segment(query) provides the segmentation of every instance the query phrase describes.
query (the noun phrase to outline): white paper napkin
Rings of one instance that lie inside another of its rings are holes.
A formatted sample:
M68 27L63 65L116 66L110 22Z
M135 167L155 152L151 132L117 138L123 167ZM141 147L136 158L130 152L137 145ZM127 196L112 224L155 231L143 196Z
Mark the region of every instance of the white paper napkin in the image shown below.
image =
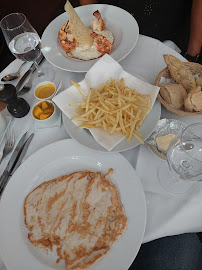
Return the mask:
M80 87L82 92L87 95L90 88L96 88L102 83L107 81L111 77L117 81L123 78L125 83L129 88L134 89L138 92L142 94L150 94L151 98L152 107L153 106L160 88L156 86L147 83L139 79L124 71L120 64L116 62L113 58L106 54L96 62L96 64L87 72L83 81L79 82ZM71 103L83 102L83 98L74 85L65 90L57 96L52 99L56 104L67 117L71 118L76 116L76 112L77 106L69 106L70 102ZM90 128L89 130L97 142L109 151L111 150L120 142L125 138L122 134L115 134L111 135L105 131L101 128ZM82 123L78 121L73 121L76 126L78 126Z

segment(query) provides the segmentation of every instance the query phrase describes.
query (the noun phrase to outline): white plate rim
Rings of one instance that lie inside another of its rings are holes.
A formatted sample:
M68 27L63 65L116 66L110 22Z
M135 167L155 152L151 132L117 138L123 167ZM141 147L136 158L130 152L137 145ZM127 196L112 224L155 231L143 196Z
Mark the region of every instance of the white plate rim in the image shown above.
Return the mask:
M62 113L62 120L65 128L67 132L71 137L72 138L82 145L93 150L104 152L109 152L109 151L99 144L92 136L88 130L84 129L78 129L74 124L67 116ZM160 118L161 114L161 106L160 101L156 100L152 109L147 116L144 121L142 125L138 130L142 135L143 133L143 140L146 140L152 133L154 131L157 124ZM128 144L126 138L113 148L110 152L122 152L133 148L141 144L140 143L135 137L132 137L130 142ZM152 121L152 124L147 132L147 127Z
M92 14L95 10L99 9L104 19L105 13L103 12L111 12L111 17L107 20L111 20L117 24L114 28L120 27L121 31L118 31L118 39L116 42L116 34L115 39L114 45L115 49L117 45L120 50L114 50L109 54L118 62L124 58L132 51L136 44L138 40L139 36L139 27L137 22L133 16L125 10L119 7L111 5L105 4L93 4L76 7L75 9L83 21L82 14L88 10L92 20L93 18ZM58 31L67 20L69 15L65 12L64 12L53 20L49 24L44 31L42 35L41 40L42 51L46 59L52 64L58 68L68 71L75 72L87 72L96 62L99 58L94 60L84 61L76 59L72 59L64 56L65 54L62 50L58 44L57 39L57 35ZM118 20L116 17L117 12L121 15L122 20L120 25L120 15ZM124 31L124 22L127 26L127 31ZM127 34L132 31L134 35L129 35ZM124 52L124 45L126 50ZM106 25L107 26L107 21L105 21ZM130 45L128 48L128 43ZM117 28L115 32L118 30Z
M32 168L32 172L38 166L43 166L39 160L40 155L49 154L47 158L51 160L50 153L55 154L57 150L64 151L69 150L70 155L78 153L78 151L84 155L89 155L102 160L104 158L107 162L115 160L121 160L122 166L117 165L116 169L120 171L123 170L124 165L127 167L124 173L133 175L129 177L130 181L124 179L123 185L130 183L129 193L134 188L136 200L140 200L138 205L132 206L134 212L141 210L139 216L134 218L133 215L128 217L131 225L134 229L134 223L138 228L139 232L135 236L135 232L131 232L130 239L137 241L136 247L130 246L129 251L124 244L119 246L128 253L130 253L130 260L115 268L111 267L110 270L125 270L129 268L138 252L143 239L146 225L146 204L144 192L140 180L131 164L119 153L111 153L109 154L88 150L84 147L80 146L78 143L71 139L58 141L43 148L36 152L25 161L18 169L10 180L1 199L0 210L0 252L7 268L10 270L15 270L17 269L26 270L28 265L30 270L35 270L36 268L35 261L31 261L29 257L27 258L25 252L27 250L22 248L22 245L18 245L16 250L16 245L15 240L22 236L15 234L15 238L10 245L9 237L13 239L12 225L16 223L15 219L21 219L18 216L19 212L15 212L15 218L14 215L10 226L8 226L7 222L11 216L8 211L9 207L17 205L18 211L25 199L21 197L24 191L23 186L31 190L33 189L34 183L26 183L27 179L22 179L22 173L25 177L27 174L26 168L35 161L38 160L38 165ZM108 268L99 268L101 262L98 262L92 269L99 270L103 270ZM39 269L48 270L53 268L43 264L43 268L37 268ZM21 191L15 188L21 184ZM116 245L121 242L124 236L119 241ZM123 191L121 191L120 195L122 198ZM23 252L20 257L18 252ZM135 182L131 177L135 177ZM126 199L122 204L126 203ZM112 260L111 264L115 262ZM23 209L19 210L23 212ZM20 235L23 232L19 232ZM11 256L13 260L10 260ZM127 231L124 235L129 232ZM11 199L12 196L13 202ZM62 154L63 157L64 152Z

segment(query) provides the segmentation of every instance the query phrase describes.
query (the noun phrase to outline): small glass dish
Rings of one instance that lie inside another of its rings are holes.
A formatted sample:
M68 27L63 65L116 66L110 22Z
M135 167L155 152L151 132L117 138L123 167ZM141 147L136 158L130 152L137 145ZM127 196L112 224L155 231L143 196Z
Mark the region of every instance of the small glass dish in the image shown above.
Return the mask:
M56 86L53 82L49 81L45 81L40 83L34 88L34 95L36 99L41 100L48 100L52 98L53 97L56 90Z
M166 151L159 148L159 147L156 140L158 136L159 137L164 137L169 134L174 134L175 136L177 135L185 129L187 125L184 123L178 120L174 119L163 119L159 120L156 127L154 131L145 141L145 143L149 148L152 152L154 154L159 158L165 160L166 160Z

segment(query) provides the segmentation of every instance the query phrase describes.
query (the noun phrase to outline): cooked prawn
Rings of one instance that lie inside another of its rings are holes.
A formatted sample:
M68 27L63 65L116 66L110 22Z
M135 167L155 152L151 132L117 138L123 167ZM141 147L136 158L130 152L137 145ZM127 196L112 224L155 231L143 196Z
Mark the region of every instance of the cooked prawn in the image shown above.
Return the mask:
M98 10L96 11L92 14L96 17L91 21L91 29L94 31L101 31L105 30L105 24L103 20L99 11Z
M98 34L94 32L92 32L91 34L91 38L92 36L96 41L97 45L97 49L99 52L104 54L105 53L109 53L111 50L112 45L108 40L108 39L103 36Z
M59 31L58 36L59 42L62 47L63 47L66 52L67 53L72 50L74 50L77 44L76 45L76 40L72 34L69 28L68 22L66 23L65 23Z

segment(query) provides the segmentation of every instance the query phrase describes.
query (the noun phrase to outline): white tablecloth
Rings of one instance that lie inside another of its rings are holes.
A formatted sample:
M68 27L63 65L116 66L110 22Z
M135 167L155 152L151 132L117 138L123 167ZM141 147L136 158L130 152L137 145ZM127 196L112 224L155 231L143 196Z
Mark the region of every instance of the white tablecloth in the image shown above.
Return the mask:
M165 236L189 232L197 232L202 231L202 183L197 183L191 191L182 195L174 195L163 190L158 181L156 175L157 167L163 162L153 155L148 148L144 146L140 146L122 153L136 170L141 180L145 193L147 208L147 222L145 234L143 242L147 242ZM137 44L131 53L124 59L120 63L124 70L135 76L146 79L149 83L153 83L156 76L165 66L162 54L171 54L176 56L183 61L186 61L182 56L175 51L157 40L144 36L140 35ZM60 128L34 129L34 121L29 113L26 117L19 119L13 119L11 125L14 129L17 142L26 130L28 134L35 133L34 137L24 158L24 160L41 148L53 142L67 138L70 138L62 124ZM77 82L83 79L85 73L71 73L54 67L56 74L55 80L56 86L62 79L63 83L63 90L71 85L71 79ZM186 118L180 117L169 112L162 108L162 113L161 118L172 118L181 120L187 123L202 122L202 116L193 117ZM19 60L14 60L0 75L0 79L6 74L11 71L15 71L20 62ZM31 107L37 100L34 98L33 89L22 97L27 100ZM3 162L0 171L1 174L8 161L9 155ZM6 269L0 257L0 270ZM45 67L51 65L46 60L42 65ZM9 115L7 108L1 113L4 115ZM24 70L27 69L29 64L28 63ZM145 171L145 163L147 167ZM17 84L17 81L12 84Z

